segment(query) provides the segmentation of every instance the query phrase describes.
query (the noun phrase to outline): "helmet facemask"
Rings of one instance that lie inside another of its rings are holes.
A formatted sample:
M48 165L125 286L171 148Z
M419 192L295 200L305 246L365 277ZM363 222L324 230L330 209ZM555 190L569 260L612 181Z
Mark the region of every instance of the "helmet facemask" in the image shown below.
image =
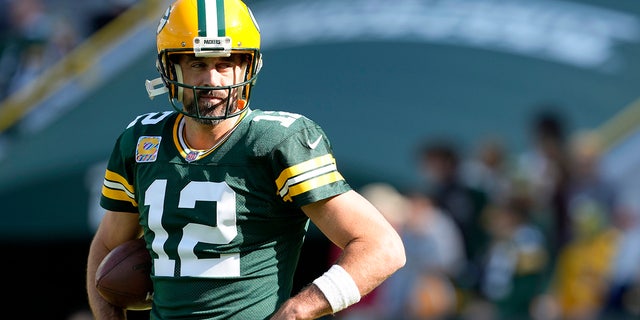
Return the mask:
M257 52L247 53L233 53L241 56L242 61L240 70L241 76L239 81L235 84L224 86L203 86L191 85L184 83L181 68L177 61L179 54L190 54L187 52L181 52L166 52L158 56L158 61L163 63L158 63L159 69L163 83L169 88L169 100L173 108L180 113L199 120L203 123L209 124L213 122L237 116L245 110L248 104L250 91L257 78L257 73L252 71L259 69L259 57ZM215 108L219 108L221 104L208 106L200 104L200 98L203 93L217 92L215 91L224 91L224 101L222 101L224 113L215 115L209 114L206 110L212 111ZM189 101L185 101L185 96L192 97ZM185 92L190 92L190 95L185 95Z

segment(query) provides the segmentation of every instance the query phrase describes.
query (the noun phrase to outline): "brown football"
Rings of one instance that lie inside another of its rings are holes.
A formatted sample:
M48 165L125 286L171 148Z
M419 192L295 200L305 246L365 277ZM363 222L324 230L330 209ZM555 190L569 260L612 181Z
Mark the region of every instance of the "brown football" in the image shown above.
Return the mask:
M105 300L114 305L130 310L145 310L151 308L153 289L152 282L150 276L152 261L143 239L137 239L128 241L114 248L103 260L98 267L96 273L96 286L99 292Z

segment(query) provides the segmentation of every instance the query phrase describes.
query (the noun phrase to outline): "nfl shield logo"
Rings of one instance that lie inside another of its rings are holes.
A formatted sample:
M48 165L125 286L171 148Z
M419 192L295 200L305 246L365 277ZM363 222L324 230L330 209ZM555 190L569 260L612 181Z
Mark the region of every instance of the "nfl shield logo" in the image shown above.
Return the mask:
M190 151L187 155L185 159L186 161L191 162L197 159L199 153L196 151Z

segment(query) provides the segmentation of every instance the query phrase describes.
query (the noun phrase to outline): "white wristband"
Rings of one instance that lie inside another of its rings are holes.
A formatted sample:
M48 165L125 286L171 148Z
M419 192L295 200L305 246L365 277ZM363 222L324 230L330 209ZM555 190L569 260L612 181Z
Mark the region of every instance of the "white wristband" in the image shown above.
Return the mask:
M332 308L332 312L335 313L348 307L360 301L361 296L359 290L352 277L340 266L335 264L321 276L314 280L313 282L322 292Z

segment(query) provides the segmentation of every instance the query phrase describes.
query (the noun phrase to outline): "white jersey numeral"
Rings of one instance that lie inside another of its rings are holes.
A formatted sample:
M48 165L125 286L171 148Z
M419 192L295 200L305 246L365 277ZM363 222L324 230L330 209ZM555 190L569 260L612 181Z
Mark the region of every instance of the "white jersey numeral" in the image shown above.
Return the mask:
M262 121L260 120L274 121L279 122L283 126L288 128L294 121L301 117L301 115L293 113L285 112L266 111L264 114L260 115L254 117L253 121Z
M148 125L155 124L161 121L172 113L171 111L166 111L161 113L157 112L144 114L145 115L140 115L133 120L133 121L128 124L127 128L131 127L139 121L140 121L140 123L144 125Z
M190 223L183 228L183 235L178 245L178 253L180 261L179 276L208 277L214 278L223 277L240 277L240 253L222 254L217 258L198 258L193 251L197 243L224 244L230 243L238 234L236 223L236 193L224 182L191 181L181 190L178 208L187 209L194 209L197 201L211 201L216 202L216 221L210 225ZM152 244L152 250L159 256L154 261L155 276L174 276L175 260L171 260L164 249L164 245L168 238L168 234L162 225L162 217L164 213L165 195L167 184L167 180L156 180L149 187L145 193L145 205L149 206L149 214L148 223L149 229L156 234Z

